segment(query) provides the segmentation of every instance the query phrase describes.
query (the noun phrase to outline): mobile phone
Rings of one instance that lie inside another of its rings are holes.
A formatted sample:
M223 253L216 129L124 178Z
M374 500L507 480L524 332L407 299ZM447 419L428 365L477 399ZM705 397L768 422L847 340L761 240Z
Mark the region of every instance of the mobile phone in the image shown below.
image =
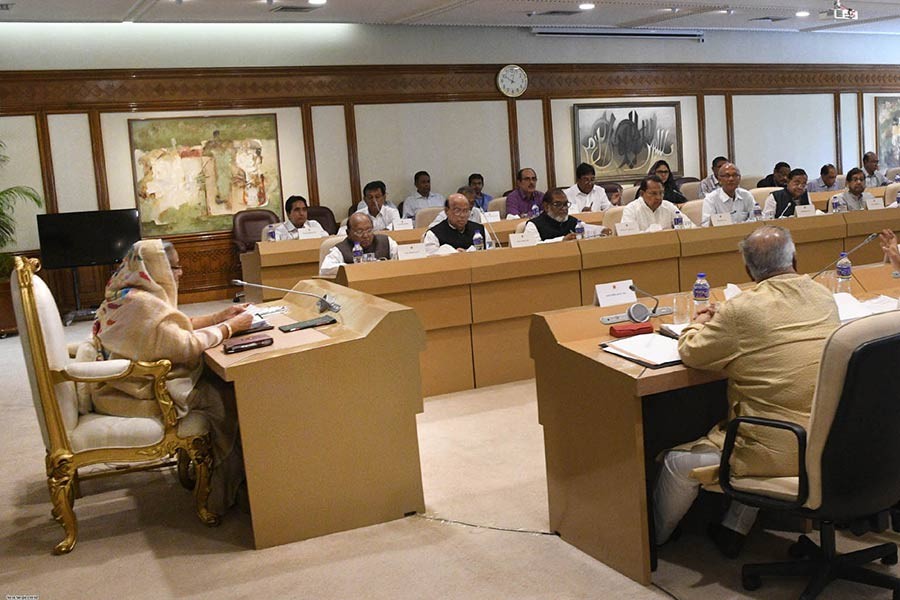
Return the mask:
M291 324L279 326L279 330L285 333L336 323L336 320L333 316L327 315L308 320L296 322Z

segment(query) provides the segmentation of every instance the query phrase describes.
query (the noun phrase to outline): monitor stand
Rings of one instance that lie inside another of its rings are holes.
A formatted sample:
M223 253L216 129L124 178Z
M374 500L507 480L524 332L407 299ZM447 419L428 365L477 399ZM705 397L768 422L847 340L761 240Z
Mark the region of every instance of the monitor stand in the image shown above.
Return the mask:
M70 326L75 321L80 321L93 320L96 315L96 310L88 308L86 309L82 308L80 298L80 293L79 278L77 268L71 268L75 301L75 310L69 312L64 315L63 320L65 326Z

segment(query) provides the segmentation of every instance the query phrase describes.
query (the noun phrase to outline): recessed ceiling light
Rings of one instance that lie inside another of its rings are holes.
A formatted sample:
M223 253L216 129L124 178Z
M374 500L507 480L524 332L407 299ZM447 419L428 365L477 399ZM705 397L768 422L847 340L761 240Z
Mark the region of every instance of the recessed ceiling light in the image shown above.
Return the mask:
M735 13L734 9L722 9L717 11L719 14L732 15Z
M579 9L584 10L591 10L595 8L595 4L593 3L582 3L579 5Z
M326 4L327 0L308 0L309 4L314 5L322 5Z
M800 10L795 13L796 18L797 17L806 17L810 16L810 12L805 10Z

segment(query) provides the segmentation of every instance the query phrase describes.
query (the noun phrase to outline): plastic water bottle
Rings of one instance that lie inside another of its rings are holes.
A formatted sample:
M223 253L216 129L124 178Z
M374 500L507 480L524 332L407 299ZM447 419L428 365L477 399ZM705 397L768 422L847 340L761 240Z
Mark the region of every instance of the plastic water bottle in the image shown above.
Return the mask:
M695 315L701 310L708 307L710 303L710 285L706 278L706 274L702 272L697 274L697 278L693 285L693 314Z
M484 250L484 238L480 232L476 230L475 234L473 236L473 241L472 245L473 245L476 251Z
M684 223L682 213L676 209L673 218L673 229L679 230L684 228Z
M584 239L584 235L585 231L584 223L580 220L578 220L574 229L575 237L579 240Z
M832 213L841 213L848 212L848 208L846 202L841 195L839 195L832 198Z
M355 242L352 248L353 263L361 263L363 258L363 250L359 242Z
M841 252L839 261L836 264L836 285L835 292L837 293L842 292L851 293L852 264L848 257L846 252Z
M276 237L275 226L274 224L268 224L266 227L266 240L270 242L276 241Z
M763 220L763 216L762 209L758 203L758 202L754 201L752 212L752 221L759 222Z
M540 208L537 204L533 204L531 208L531 215L532 217L536 217L540 216L541 212Z

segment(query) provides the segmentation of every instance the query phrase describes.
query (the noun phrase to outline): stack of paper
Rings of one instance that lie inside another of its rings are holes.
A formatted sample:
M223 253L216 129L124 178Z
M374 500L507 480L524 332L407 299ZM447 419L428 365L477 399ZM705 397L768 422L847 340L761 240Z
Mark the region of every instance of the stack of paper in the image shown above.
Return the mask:
M659 327L659 332L660 334L677 340L683 332L691 323L684 323L682 324L661 324Z
M603 350L611 353L652 366L657 366L662 364L680 362L677 346L677 340L653 333L634 336L607 343Z

